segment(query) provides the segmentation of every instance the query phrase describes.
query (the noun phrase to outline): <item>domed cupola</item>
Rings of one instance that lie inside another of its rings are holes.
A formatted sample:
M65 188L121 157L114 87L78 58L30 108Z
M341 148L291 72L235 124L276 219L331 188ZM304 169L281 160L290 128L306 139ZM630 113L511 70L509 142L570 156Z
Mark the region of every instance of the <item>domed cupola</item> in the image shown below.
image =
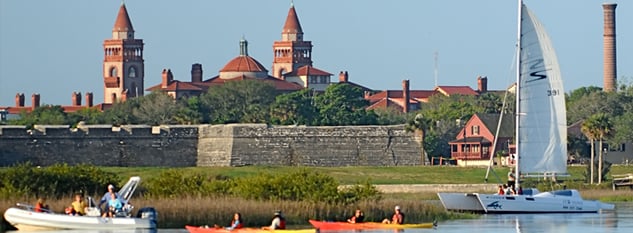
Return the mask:
M231 79L237 77L243 76L259 78L268 78L268 71L263 65L253 58L248 55L247 47L248 43L243 37L240 41L240 55L228 62L220 71L220 78L225 79Z

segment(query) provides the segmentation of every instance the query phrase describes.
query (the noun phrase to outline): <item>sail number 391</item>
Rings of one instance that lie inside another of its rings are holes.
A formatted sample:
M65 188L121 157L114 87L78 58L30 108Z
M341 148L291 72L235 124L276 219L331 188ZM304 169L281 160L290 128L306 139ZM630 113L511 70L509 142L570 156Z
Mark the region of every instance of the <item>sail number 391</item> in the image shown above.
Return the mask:
M556 89L552 89L554 90L547 90L547 96L556 96L560 94L560 91Z

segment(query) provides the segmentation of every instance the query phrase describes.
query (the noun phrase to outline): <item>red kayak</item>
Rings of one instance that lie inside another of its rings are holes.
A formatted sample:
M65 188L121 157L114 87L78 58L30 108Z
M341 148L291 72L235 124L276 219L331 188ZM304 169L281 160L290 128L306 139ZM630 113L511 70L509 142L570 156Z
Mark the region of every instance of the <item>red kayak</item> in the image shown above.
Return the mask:
M433 228L437 226L436 222L431 223L411 224L386 224L374 222L357 223L339 222L329 222L325 221L309 220L309 221L316 229L325 230L344 230L367 229L396 229L419 228Z
M212 226L207 227L203 226L190 226L188 225L184 227L191 233L272 233L276 232L281 233L314 233L316 229L297 229L275 230L265 230L257 228L243 228L231 230L228 230L224 228L215 228Z

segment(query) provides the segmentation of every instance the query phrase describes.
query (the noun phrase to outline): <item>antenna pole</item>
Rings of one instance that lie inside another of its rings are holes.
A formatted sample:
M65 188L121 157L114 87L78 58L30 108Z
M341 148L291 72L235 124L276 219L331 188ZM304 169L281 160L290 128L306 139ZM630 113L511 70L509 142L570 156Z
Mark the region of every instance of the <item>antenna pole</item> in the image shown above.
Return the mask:
M438 85L438 59L439 55L438 51L435 51L434 54L434 75L435 87L439 86Z

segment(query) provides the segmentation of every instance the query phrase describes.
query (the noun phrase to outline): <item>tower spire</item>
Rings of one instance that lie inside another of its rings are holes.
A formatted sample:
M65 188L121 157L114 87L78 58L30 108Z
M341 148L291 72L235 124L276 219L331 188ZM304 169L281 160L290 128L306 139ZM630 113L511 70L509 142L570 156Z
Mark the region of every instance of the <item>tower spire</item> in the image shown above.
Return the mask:
M134 30L128 13L124 2L122 1L114 26L112 31L113 35L112 39L134 39Z
M294 5L291 1L291 5L282 31L282 40L285 41L302 41L303 39L303 32L296 12L294 6Z

